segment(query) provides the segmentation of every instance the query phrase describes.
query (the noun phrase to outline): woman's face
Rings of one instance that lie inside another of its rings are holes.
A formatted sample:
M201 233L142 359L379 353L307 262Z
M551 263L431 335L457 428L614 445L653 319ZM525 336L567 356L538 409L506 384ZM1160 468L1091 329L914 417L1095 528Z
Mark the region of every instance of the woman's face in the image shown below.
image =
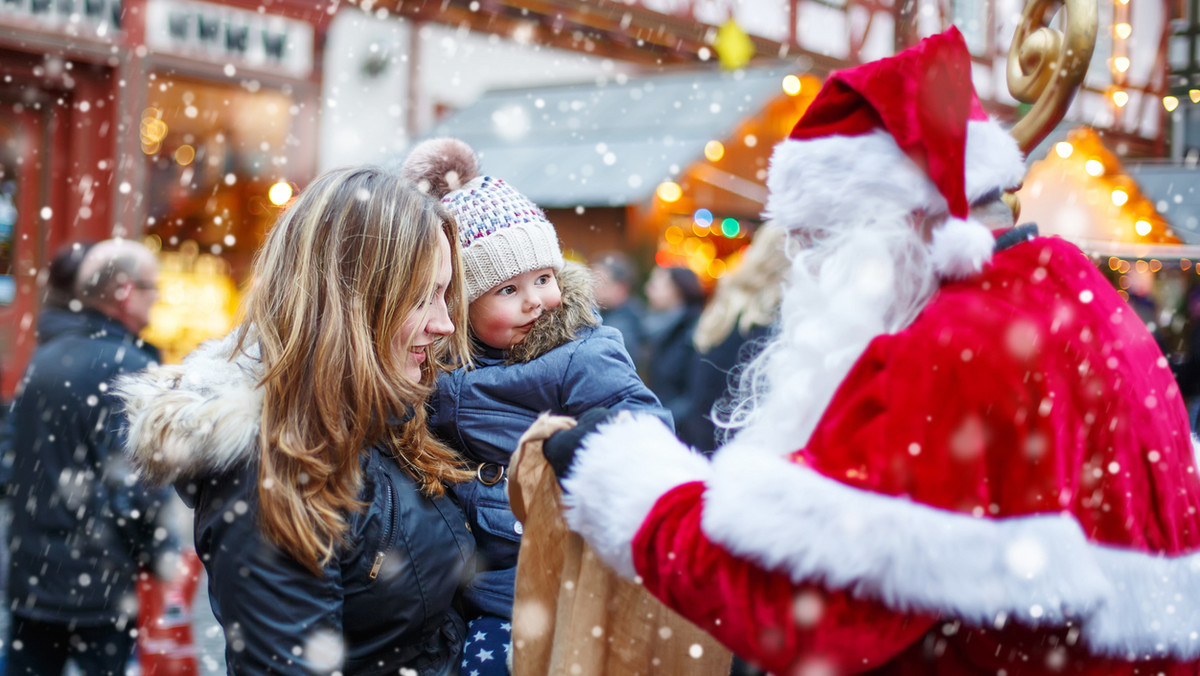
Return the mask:
M452 334L455 328L449 316L446 297L452 274L450 244L444 232L439 231L438 236L439 245L435 270L435 285L430 297L411 310L393 341L393 349L398 353L402 351L402 369L405 376L415 383L419 382L421 377L421 366L428 357L429 346L438 338Z
M649 309L656 311L663 311L673 309L683 303L682 296L671 279L668 271L663 268L656 267L652 271L645 287L645 292Z

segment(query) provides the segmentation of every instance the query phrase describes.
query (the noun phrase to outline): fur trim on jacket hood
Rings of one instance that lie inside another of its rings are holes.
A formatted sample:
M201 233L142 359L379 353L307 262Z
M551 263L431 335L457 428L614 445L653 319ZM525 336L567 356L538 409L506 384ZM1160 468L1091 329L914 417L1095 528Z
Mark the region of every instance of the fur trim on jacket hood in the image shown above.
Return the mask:
M600 319L597 313L594 292L594 281L590 270L579 263L565 262L563 269L556 274L561 292L561 303L557 308L547 311L541 316L525 339L508 351L507 362L511 364L529 362L574 339L581 328L599 326Z
M258 386L262 372L256 344L233 357L238 335L236 329L224 338L206 342L193 351L181 364L158 366L119 378L115 384L115 393L122 402L128 422L125 452L144 480L154 485L219 473L256 456L264 391Z

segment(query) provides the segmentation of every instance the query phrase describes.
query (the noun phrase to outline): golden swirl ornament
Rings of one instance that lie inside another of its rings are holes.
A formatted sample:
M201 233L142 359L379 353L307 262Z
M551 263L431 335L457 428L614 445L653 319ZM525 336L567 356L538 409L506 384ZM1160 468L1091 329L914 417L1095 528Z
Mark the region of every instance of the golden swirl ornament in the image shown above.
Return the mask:
M1027 153L1045 137L1064 116L1087 71L1096 41L1098 10L1096 0L1033 0L1025 9L1009 50L1007 65L1007 83L1012 96L1019 101L1033 106L1011 130L1022 151ZM1065 33L1048 25L1061 8L1064 12Z

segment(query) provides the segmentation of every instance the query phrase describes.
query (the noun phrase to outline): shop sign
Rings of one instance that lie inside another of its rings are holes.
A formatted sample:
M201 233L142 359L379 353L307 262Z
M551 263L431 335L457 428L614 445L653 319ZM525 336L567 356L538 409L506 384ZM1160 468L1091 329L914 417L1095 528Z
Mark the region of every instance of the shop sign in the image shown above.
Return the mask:
M122 0L0 0L0 18L7 16L29 20L50 26L67 26L73 34L83 27L95 30L97 36L103 37L111 31L119 31L121 27Z
M289 18L203 2L184 0L150 0L147 5L146 22L146 44L156 51L262 70L279 72L298 77L308 76L313 70L314 29L309 23Z

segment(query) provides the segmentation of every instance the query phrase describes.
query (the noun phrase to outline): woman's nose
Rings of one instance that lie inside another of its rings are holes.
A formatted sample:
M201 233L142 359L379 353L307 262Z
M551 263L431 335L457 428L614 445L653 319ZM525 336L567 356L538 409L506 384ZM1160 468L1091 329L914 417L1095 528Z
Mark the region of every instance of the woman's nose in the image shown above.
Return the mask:
M447 308L444 304L439 304L430 317L426 327L426 332L433 335L445 336L454 333L455 327L449 316Z

